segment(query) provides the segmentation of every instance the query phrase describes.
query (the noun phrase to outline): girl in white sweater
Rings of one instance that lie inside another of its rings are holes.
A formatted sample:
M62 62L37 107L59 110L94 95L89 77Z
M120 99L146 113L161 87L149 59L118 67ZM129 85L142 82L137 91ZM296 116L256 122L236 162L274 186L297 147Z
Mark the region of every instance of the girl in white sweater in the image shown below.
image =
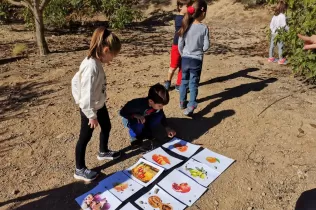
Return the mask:
M72 79L72 93L76 103L80 106L81 124L80 135L76 147L75 155L76 157L76 169L74 175L76 179L87 181L92 181L97 177L98 173L87 168L85 164L85 154L87 145L91 138L94 129L99 125L101 127L99 152L97 156L98 160L113 159L120 157L120 152L115 152L108 149L108 141L111 128L111 124L107 108L105 104L106 98L106 77L102 65L105 63L109 64L119 52L121 48L121 43L118 37L104 27L99 27L94 32L90 43L90 47L88 55L82 62L78 71Z
M288 27L286 23L286 17L284 14L287 8L287 7L286 3L282 0L280 0L279 3L276 8L275 13L275 14L272 19L270 24L271 34L271 39L269 53L269 57L268 62L277 62L280 64L285 64L287 63L286 59L282 57L283 43L284 42L279 42L277 43L278 49L279 59L275 59L274 55L273 57L274 44L274 40L277 34L277 30L283 28L287 29L288 31Z

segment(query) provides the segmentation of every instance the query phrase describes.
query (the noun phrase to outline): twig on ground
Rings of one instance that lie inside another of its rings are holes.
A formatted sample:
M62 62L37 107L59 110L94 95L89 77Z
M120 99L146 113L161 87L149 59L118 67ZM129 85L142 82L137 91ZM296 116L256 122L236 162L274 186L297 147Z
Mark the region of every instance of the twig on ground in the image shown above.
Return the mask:
M258 117L269 108L273 105L280 101L289 97L293 96L294 93L291 94L286 96L279 99L275 101L269 105L263 110L258 114Z

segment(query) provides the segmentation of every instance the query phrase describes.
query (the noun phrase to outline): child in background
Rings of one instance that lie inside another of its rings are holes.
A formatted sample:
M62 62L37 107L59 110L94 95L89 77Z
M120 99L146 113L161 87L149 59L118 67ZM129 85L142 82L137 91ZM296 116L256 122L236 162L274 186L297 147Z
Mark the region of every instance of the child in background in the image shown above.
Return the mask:
M173 43L170 55L170 67L168 72L168 76L167 80L164 85L167 90L169 90L171 85L172 78L177 68L179 68L179 70L176 85L174 90L179 91L179 87L181 83L182 74L181 67L181 57L178 48L178 41L179 37L178 32L181 27L183 18L184 16L187 12L187 6L190 4L191 0L177 0L177 7L179 14L176 15L175 20L175 33L173 41Z
M186 10L188 11L183 20L182 26L179 31L179 51L182 57L182 79L180 89L180 108L185 109L184 114L188 116L189 115L193 114L194 109L197 107L197 103L196 99L198 94L198 89L202 68L203 58L204 52L208 50L210 46L209 35L209 30L207 26L200 22L205 18L207 9L207 3L203 0L197 0ZM187 105L187 90L188 86L190 91L190 100Z
M122 117L124 126L128 128L131 142L131 145L133 148L142 146L143 140L152 138L152 128L156 127L160 124L164 126L168 135L168 137L173 138L176 134L176 132L168 126L167 122L166 117L163 111L163 107L169 103L169 93L162 84L156 84L150 88L148 93L148 97L134 99L130 101L120 110L120 114ZM150 150L154 148L148 148L142 147L140 149L146 150Z
M278 42L277 44L278 48L279 60L275 59L273 55L274 45L274 40L277 34L277 30L283 28L284 28L288 31L288 27L286 23L286 17L284 13L286 12L287 7L286 3L282 0L280 0L276 8L275 13L271 21L270 25L271 33L271 37L269 53L269 57L268 62L278 62L278 64L285 64L287 63L286 59L282 57L283 42Z
M99 124L101 128L99 152L97 156L98 160L115 159L120 156L120 152L115 152L108 149L108 141L111 128L111 124L107 108L105 104L106 98L106 77L102 66L103 62L109 64L120 51L121 47L121 43L118 37L104 27L99 27L94 32L90 43L90 47L88 55L82 62L78 71L72 79L72 93L76 103L80 108L81 124L80 135L76 147L75 155L76 159L76 169L74 175L76 179L87 181L92 181L98 176L97 172L87 169L85 162L85 154L87 145L91 138L94 130Z

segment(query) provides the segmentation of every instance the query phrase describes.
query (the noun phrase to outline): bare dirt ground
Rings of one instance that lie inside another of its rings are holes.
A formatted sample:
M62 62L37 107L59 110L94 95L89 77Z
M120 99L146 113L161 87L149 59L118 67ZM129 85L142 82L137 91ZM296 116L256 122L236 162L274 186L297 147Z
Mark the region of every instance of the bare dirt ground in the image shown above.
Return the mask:
M171 123L177 130L180 137L235 159L235 163L212 184L206 194L188 209L249 210L247 209L284 210L293 209L302 192L315 188L316 178L315 157L316 141L316 94L314 90L303 84L291 75L289 68L266 62L268 46L265 31L270 19L269 11L265 8L243 11L243 7L228 0L221 0L210 6L205 22L212 28L212 47L205 57L199 96L199 105L196 116L192 119L184 117L178 107L178 92L171 91L171 102L165 109ZM1 42L0 87L0 184L0 209L79 209L74 199L98 183L84 184L73 179L74 163L74 150L79 132L80 120L78 110L72 99L70 88L70 81L85 55L93 27L78 29L76 33L49 32L47 36L50 49L55 52L44 58L36 57L33 34L20 25L4 25L0 31ZM113 64L105 68L108 80L108 106L112 122L112 130L110 140L110 147L117 150L127 147L130 142L117 113L120 107L130 99L146 95L149 86L165 80L169 62L169 51L173 34L171 6L161 9L136 29L127 30L120 34L125 43L122 52ZM86 159L88 167L100 169L104 176L130 166L142 155L137 151L127 151L125 156L118 161L100 162L96 159L98 144L98 136L97 131L87 149ZM27 43L30 57L12 62L1 58L11 58L11 50L14 43ZM265 108L283 98L262 112ZM150 25L144 23L155 23Z

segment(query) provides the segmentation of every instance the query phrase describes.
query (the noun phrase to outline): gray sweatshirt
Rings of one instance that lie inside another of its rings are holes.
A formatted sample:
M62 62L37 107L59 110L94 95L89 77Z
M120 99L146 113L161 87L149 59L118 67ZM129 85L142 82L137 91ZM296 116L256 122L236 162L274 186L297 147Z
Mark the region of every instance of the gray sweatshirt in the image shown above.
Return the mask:
M101 109L105 105L106 97L106 80L105 73L103 69L102 64L99 60L92 58L85 58L82 62L80 66L79 70L75 75L72 80L72 94L75 100L76 104L79 104L79 106L88 119L97 119L97 110Z
M201 60L203 60L203 56L204 52L208 50L210 46L209 33L208 27L205 25L201 23L199 24L195 24L193 23L184 35L183 37L179 37L178 48L180 53L182 57L187 57L196 59Z

